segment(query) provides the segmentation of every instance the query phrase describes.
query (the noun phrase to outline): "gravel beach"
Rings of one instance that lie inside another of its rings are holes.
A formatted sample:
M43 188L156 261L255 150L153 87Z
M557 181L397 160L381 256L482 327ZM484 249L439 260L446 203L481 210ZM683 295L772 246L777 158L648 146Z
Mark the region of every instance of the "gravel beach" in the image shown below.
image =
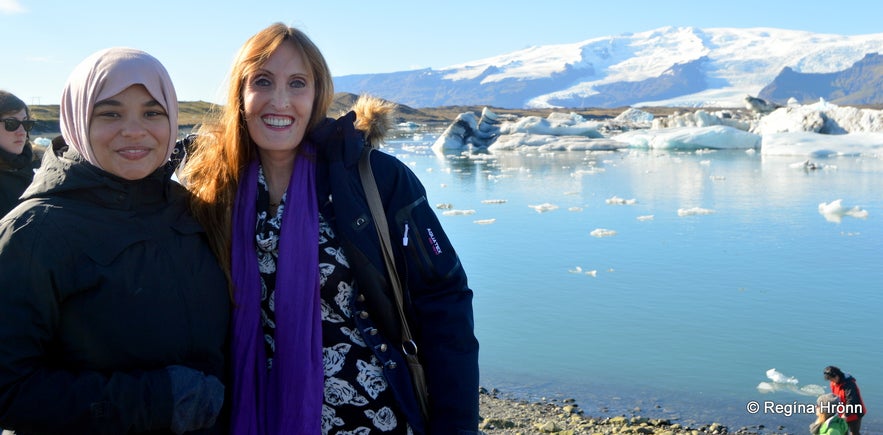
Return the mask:
M488 435L519 435L542 434L574 435L581 434L653 434L664 435L687 434L695 435L706 434L738 434L742 435L761 434L767 435L788 433L775 428L755 427L729 428L721 424L712 422L702 425L687 426L670 420L648 418L638 415L641 409L636 409L628 415L608 416L593 416L585 414L573 399L528 401L509 398L499 391L480 388L480 430Z

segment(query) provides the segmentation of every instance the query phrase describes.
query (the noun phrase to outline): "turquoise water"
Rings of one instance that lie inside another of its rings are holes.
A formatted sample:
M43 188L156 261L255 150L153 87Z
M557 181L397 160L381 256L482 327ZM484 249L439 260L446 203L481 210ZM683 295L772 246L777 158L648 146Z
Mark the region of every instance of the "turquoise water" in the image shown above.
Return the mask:
M465 158L458 155L435 155L429 148L435 136L392 140L384 149L408 163L425 184L431 204L447 203L452 208L436 210L465 265L475 296L476 333L481 343L482 385L519 398L575 398L588 416L631 414L670 418L686 424L720 422L732 428L761 424L772 430L803 434L814 416L773 412L751 414L745 409L751 400L772 405L814 403L816 392L828 390L820 372L826 365L837 365L857 378L869 411L862 433L883 433L883 319L883 268L883 159L850 157L813 160L826 168L809 171L792 166L805 158L767 157L742 151L692 152L637 150L614 152L497 152ZM819 213L818 205L839 199L847 209L856 206L868 213L866 218L845 217L833 223ZM763 394L757 388L770 368L796 379L794 387ZM603 238L591 235L595 229L616 232ZM541 213L532 207L544 204L558 207Z

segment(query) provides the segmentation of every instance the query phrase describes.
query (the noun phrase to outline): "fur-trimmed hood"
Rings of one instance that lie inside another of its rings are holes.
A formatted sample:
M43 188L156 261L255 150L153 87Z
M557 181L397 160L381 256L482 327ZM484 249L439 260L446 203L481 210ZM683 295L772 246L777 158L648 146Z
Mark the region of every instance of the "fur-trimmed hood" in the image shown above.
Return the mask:
M347 167L356 165L365 147L379 148L391 126L391 114L394 108L394 104L374 97L363 96L358 99L347 113L336 118L328 117L308 133L308 139L317 145L317 151L327 162L335 162L342 161Z
M355 128L362 131L369 146L374 148L378 148L390 130L392 122L392 113L395 108L395 104L391 102L375 97L367 95L361 95L350 109L350 110L356 113Z

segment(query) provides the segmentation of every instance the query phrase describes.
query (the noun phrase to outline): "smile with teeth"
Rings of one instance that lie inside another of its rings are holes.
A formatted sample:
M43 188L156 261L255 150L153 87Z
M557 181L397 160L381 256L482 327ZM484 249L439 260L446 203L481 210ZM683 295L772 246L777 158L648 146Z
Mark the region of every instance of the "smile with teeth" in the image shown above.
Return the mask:
M126 159L133 160L137 160L142 158L148 154L151 150L145 147L131 147L118 150L117 153L122 157Z
M268 126L280 128L289 126L293 123L293 119L286 116L281 116L267 115L262 117L262 119Z

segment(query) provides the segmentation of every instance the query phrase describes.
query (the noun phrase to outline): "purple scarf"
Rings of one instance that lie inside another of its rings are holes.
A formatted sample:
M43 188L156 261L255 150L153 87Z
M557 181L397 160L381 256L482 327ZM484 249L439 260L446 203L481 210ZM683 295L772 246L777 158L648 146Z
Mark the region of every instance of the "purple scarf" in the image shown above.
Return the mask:
M232 357L233 368L232 419L232 433L239 435L320 434L324 379L318 270L318 211L315 181L315 163L299 152L288 187L279 243L275 299L275 352L272 369L268 371L260 321L260 300L261 288L255 243L258 161L252 161L241 178L234 206L232 224L232 271L235 288L235 306L233 314ZM302 143L308 150L313 149L312 144Z

